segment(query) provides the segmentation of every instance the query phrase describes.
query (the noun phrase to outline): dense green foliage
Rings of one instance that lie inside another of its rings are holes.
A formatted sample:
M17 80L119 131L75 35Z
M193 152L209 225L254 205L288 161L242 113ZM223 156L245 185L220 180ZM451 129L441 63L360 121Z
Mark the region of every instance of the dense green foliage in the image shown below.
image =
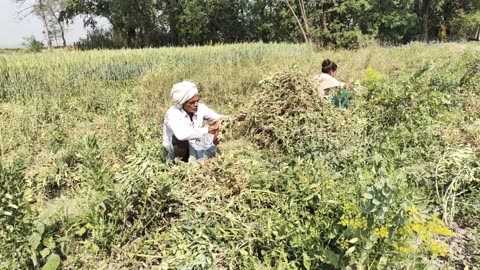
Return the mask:
M56 51L46 53L1 55L0 70L0 223L0 268L13 269L153 269L388 269L461 268L478 265L479 228L480 150L480 69L479 48L474 44L450 44L428 46L417 44L394 48L370 47L354 51L315 51L307 45L265 44L246 44L206 47L78 52ZM161 135L163 115L170 105L169 91L173 83L188 78L199 83L203 101L224 114L242 109L250 113L245 124L236 123L224 131L220 156L193 164L172 164L165 161ZM339 79L355 76L359 81L350 91L353 97L348 109L338 109L318 97L312 78L320 69L322 60L327 57L339 63Z
M472 33L477 33L480 28L480 11L476 11L478 12L467 14L461 14L453 19L451 20L452 34L453 34L462 39L467 40L474 38L474 34L473 36Z
M33 37L29 37L31 38L27 38L24 43L25 46L29 52L40 52L44 47L43 43L37 40Z
M98 16L107 19L111 26L109 35L93 30L81 44L85 48L150 47L170 45L200 45L214 43L229 43L250 41L277 42L290 42L313 41L321 46L347 48L357 48L364 45L367 40L375 39L383 43L405 43L415 40L436 40L441 21L446 20L448 27L452 22L453 28L448 30L448 38L471 38L475 33L471 26L475 21L472 14L480 8L480 1L414 0L387 1L371 0L252 0L151 0L147 1L131 0L67 0L62 16L62 20L69 20L78 15L83 15L85 24L94 27ZM110 42L101 42L109 36Z

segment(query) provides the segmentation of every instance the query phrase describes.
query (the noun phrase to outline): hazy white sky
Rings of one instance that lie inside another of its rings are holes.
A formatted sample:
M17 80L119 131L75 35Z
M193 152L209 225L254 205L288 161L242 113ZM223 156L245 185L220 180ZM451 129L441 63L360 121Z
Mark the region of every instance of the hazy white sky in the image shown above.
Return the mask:
M43 39L42 30L43 30L41 21L36 16L32 15L22 20L18 17L19 5L13 0L0 0L0 48L12 48L21 47L25 37L33 36L38 40L44 41ZM84 30L81 18L76 18L74 24L68 26L68 30L66 34L66 40L67 44L71 44L76 41L81 37L85 37L86 33L86 30ZM27 0L25 7L32 3L35 0Z

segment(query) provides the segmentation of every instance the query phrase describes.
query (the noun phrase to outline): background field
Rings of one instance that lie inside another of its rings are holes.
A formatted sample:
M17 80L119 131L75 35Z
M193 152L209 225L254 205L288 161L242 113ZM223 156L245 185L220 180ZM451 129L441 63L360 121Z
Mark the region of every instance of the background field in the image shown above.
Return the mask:
M354 51L318 51L305 45L267 44L259 43L200 47L106 51L58 51L35 54L8 53L0 56L0 212L1 230L0 269L60 266L65 269L113 269L164 268L193 269L227 268L318 269L345 268L416 269L420 267L461 268L478 264L480 121L480 49L478 44L443 44L430 46L413 43L407 46L388 48L374 46ZM189 78L199 84L203 101L224 115L239 110L248 110L251 118L245 125L236 125L225 134L222 155L201 164L171 166L164 161L161 137L163 115L170 105L169 91L173 83ZM338 77L344 81L354 77L363 86L354 88L357 94L348 110L336 109L326 104L292 101L292 105L304 105L304 110L288 116L289 122L271 115L264 106L283 87L292 87L284 97L295 97L295 91L310 91L308 79L318 73L325 57L339 63ZM310 121L314 129L303 128L296 120L319 111L323 115ZM273 124L270 133L261 130ZM299 130L306 136L295 137Z

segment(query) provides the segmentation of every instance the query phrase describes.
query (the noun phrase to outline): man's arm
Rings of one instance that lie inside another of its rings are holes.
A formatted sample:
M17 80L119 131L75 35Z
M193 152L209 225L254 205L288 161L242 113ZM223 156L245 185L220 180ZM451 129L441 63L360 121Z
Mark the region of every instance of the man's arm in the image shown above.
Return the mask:
M204 107L198 109L203 111L203 117L205 120L212 121L216 121L220 119L226 118L226 116L219 114L205 105L206 104L201 104L200 106Z
M247 113L241 111L238 113L234 115L222 115L217 113L203 104L202 103L204 114L204 119L215 122L221 119L223 120L234 121L244 121L247 115Z
M172 115L167 114L165 117L165 121L167 125L172 131L176 138L181 141L197 139L209 133L214 134L219 130L219 124L206 127L199 128L195 128L191 126L180 117L174 114Z
M174 135L178 140L183 141L191 140L200 138L208 133L208 127L196 128L194 128L185 123L179 119L178 120L172 119L167 119L167 124L173 132Z

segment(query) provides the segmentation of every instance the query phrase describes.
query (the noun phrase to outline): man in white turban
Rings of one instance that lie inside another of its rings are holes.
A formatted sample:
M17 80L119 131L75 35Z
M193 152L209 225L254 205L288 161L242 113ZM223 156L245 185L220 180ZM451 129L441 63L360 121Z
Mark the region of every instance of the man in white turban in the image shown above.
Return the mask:
M221 115L199 102L200 99L197 86L193 82L187 81L183 81L174 85L171 90L171 97L174 105L169 108L165 115L163 127L163 144L167 150L171 159L179 158L184 161L201 159L207 157L211 157L215 155L219 141L218 136L221 121L228 116ZM239 113L235 118L241 121L245 119L246 113ZM214 124L204 127L203 120L211 121Z

